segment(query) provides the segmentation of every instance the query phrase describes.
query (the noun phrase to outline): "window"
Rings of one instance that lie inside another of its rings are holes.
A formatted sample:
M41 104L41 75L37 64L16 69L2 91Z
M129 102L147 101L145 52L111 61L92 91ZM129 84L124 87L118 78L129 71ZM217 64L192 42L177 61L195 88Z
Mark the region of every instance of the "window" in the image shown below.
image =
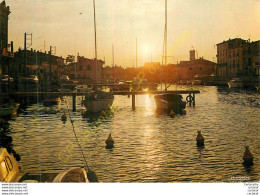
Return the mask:
M192 67L189 67L189 70L192 70Z
M235 68L235 60L233 60L233 68Z
M233 57L235 57L235 50L233 50Z
M91 70L91 66L89 65L87 65L87 70Z
M248 66L249 66L253 65L251 63L251 58L248 58Z
M202 71L202 69L204 68L200 67L200 71Z
M83 68L81 64L79 68L81 70L83 70Z

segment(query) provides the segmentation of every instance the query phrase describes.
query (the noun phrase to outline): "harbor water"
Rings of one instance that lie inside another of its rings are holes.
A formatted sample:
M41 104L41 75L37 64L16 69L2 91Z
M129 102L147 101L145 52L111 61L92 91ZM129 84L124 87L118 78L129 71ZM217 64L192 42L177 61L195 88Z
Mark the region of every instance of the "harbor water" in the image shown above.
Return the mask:
M131 99L127 96L115 96L114 105L114 111L107 117L92 116L88 115L82 116L84 108L81 104L82 97L77 97L77 111L72 113L72 97L64 97L60 105L46 107L41 103L30 105L19 113L17 117L10 121L10 125L7 134L13 138L13 147L21 156L20 166L22 172L35 173L57 173L70 168L85 165L80 150L73 133L71 121L63 123L61 117L64 111L68 117L65 99L68 105L75 129L90 169L95 171L100 182L235 182L248 181L258 181L260 173L260 100L259 92L240 89L231 89L212 86L178 86L171 86L170 90L195 89L200 90L200 94L196 94L196 107L186 107L187 115L176 115L174 119L164 114L156 114L156 107L153 95L142 95L136 96L136 109L132 111ZM254 165L250 167L243 166L243 154L247 144L254 156ZM205 139L205 146L201 148L196 146L196 137L199 129ZM115 143L113 149L105 149L105 141L111 132Z

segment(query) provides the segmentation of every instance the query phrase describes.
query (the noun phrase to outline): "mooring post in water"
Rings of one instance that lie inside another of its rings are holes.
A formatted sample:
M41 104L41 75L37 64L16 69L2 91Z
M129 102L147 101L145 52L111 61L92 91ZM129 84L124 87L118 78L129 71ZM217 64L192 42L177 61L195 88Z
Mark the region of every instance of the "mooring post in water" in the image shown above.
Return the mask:
M189 106L191 106L192 98L191 93L189 93Z
M193 108L195 105L195 93L193 93Z
M132 109L135 110L135 94L133 92L132 97Z
M76 95L73 95L73 112L76 112Z

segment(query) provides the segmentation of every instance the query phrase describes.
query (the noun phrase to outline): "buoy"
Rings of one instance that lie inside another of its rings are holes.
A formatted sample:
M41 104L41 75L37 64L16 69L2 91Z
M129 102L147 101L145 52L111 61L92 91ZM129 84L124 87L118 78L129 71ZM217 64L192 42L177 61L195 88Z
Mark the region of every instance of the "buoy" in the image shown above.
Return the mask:
M182 109L182 115L186 115L186 110L184 109Z
M89 182L99 182L97 177L94 171L89 170L87 173L87 175Z
M198 131L198 134L196 139L198 147L199 146L204 146L204 140L205 140L201 133L201 131Z
M61 121L66 121L67 119L67 115L66 117L65 111L61 118L63 120Z
M254 164L253 161L254 158L252 154L249 149L249 146L245 146L245 151L243 156L244 164L244 165L249 166L253 165Z
M105 148L110 149L114 147L113 143L114 145L114 141L111 136L111 133L110 133L106 141L105 140L106 146L107 147Z
M174 114L173 110L171 110L170 115L171 118L174 118L175 116L175 112Z

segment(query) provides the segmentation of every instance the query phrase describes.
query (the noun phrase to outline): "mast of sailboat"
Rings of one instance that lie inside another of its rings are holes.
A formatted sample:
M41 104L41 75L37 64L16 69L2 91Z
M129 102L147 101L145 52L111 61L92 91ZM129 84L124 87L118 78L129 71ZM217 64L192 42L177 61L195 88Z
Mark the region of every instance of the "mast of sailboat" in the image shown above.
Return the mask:
M114 82L114 45L112 43L112 58L113 62L112 66L113 74L113 84Z
M94 14L94 33L95 37L94 35L95 45L95 85L97 84L97 77L96 79L97 73L97 47L96 32L96 19L95 4L95 0L93 0ZM96 87L98 86L95 86L95 90L96 90Z
M167 0L165 0L165 65L167 65Z
M136 39L136 69L137 67L137 37Z
M167 64L167 0L165 0L165 25L164 40L164 51L165 63L165 67ZM166 79L165 82L165 91L167 90L166 87Z
M165 25L164 34L163 49L162 61L162 65L164 64L166 67L167 63L167 0L165 0ZM161 91L162 89L162 74L161 76ZM161 70L161 75L163 72L163 70ZM166 82L165 84L165 91L166 89Z

